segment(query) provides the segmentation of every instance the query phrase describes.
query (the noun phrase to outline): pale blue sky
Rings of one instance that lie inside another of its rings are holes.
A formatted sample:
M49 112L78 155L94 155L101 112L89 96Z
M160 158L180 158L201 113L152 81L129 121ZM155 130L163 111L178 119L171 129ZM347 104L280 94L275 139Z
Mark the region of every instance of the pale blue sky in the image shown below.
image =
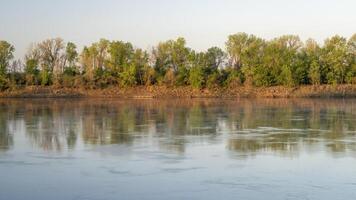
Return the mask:
M356 32L356 0L220 0L0 0L0 40L7 40L16 46L16 57L22 58L31 42L37 42L47 38L56 37L61 37L67 41L73 41L81 47L102 38L128 41L132 42L135 46L147 49L161 41L182 36L186 38L189 46L198 50L203 50L211 46L218 46L223 47L228 35L237 32L248 32L268 39L284 34L299 34L303 40L311 37L321 42L327 37L336 34L349 37Z

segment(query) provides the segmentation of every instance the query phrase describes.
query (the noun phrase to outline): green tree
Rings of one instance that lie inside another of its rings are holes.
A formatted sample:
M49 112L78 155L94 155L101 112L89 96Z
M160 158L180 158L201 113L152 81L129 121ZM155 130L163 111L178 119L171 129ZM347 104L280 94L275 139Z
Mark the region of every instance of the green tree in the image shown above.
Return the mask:
M142 85L150 84L153 80L152 81L153 77L151 77L147 79L144 77L146 77L150 76L151 70L149 70L150 66L149 65L149 56L147 52L142 50L143 49L135 49L133 54L132 57L131 63L136 69L136 76L135 74L137 84ZM147 82L149 81L150 83Z
M211 73L217 71L219 67L222 67L222 65L224 62L226 56L225 52L221 49L217 47L210 47L205 54L206 64L207 69L209 73Z
M13 46L9 43L5 41L0 41L0 89L3 90L9 87L9 81L7 77L7 70L9 66L10 62L13 58L14 57L13 54L15 50L14 46Z
M168 69L172 69L174 73L177 73L182 67L186 67L189 65L189 61L190 49L186 47L186 42L184 38L179 38L176 40L167 40L169 41L159 43L157 47L153 49L152 53L154 61L154 67L158 75L163 77L164 75Z
M345 83L347 74L351 69L351 62L348 50L346 38L341 37L336 35L326 40L324 45L322 49L321 60L323 67L322 72L324 77L326 77L327 83L334 84L338 84Z
M266 43L264 40L253 35L249 35L245 33L237 33L239 34L230 35L226 44L227 51L229 55L230 59L230 65L234 67L237 70L241 70L248 84L259 84L256 82L262 82L258 79L263 78L262 70L261 72L259 69L263 69L262 65L264 64L263 61L265 51Z
M89 46L85 46L81 54L81 64L84 71L84 76L86 80L90 85L94 84L95 80L100 79L100 77L97 77L104 74L105 69L104 69L108 61L108 56L109 58L108 52L110 41L109 41L105 39L102 39L98 42L94 43Z
M299 77L300 73L296 73L298 68L300 65L300 60L299 51L302 46L302 42L300 40L298 36L292 35L285 35L278 38L273 39L272 41L268 42L264 52L263 61L263 65L269 69L270 71L269 75L272 80L267 82L271 85L282 85L291 86L300 83L303 77ZM302 73L307 75L307 72ZM266 77L265 80L270 79ZM306 71L308 69L303 69ZM293 77L288 77L291 75Z
M14 46L9 43L5 41L0 41L0 76L5 77L7 72L7 69L9 66L10 61L14 58L13 54L15 50Z
M69 67L74 67L75 64L78 58L78 53L76 48L77 48L75 44L71 42L68 42L66 48L66 60L68 61Z
M346 77L346 81L347 83L351 83L356 84L356 34L352 34L354 35L349 39L347 44L348 48L348 53L350 57L350 70L348 70Z
M322 69L322 67L320 61L320 55L321 49L317 42L316 41L312 39L308 39L305 43L304 47L302 49L301 56L302 62L302 66L299 68L305 69L303 68L307 68L307 75L302 74L304 78L302 82L302 83L307 84L311 83L315 85L315 84L319 84L323 83L323 78L321 73Z
M123 71L125 67L129 65L131 61L134 54L134 50L132 45L131 43L127 43L120 41L114 41L109 44L109 47L108 51L110 55L110 59L109 62L111 66L113 73L119 73Z

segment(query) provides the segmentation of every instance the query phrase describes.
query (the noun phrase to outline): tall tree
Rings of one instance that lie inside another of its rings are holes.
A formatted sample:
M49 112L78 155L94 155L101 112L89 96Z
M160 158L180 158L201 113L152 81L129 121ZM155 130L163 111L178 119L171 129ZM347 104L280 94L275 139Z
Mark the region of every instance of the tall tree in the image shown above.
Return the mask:
M209 48L205 54L205 55L207 62L207 67L208 67L210 71L216 71L220 66L221 68L225 60L226 56L225 52L221 49L217 47L212 47L210 48Z
M13 54L15 50L14 46L9 43L6 41L0 41L0 76L5 76L7 72L7 68L9 67L10 61L14 58Z
M152 73L151 66L149 66L149 54L141 49L136 49L133 54L132 58L131 65L135 66L136 70L135 70L137 74L136 73L137 82L138 84L143 85L148 84L148 86L151 82L152 77L150 77L150 73Z
M348 83L356 83L356 34L353 34L349 40L348 41L348 53L350 57L350 69L347 73L347 79L346 77Z
M74 43L70 42L68 42L66 46L65 56L67 61L68 61L69 67L73 67L75 64L78 58L78 54L76 45Z
M171 68L175 73L179 71L179 68L182 68L187 67L189 58L190 49L186 47L186 42L184 38L179 38L176 40L169 40L165 42L161 42L157 47L153 49L152 53L154 58L155 66L154 66L157 72L161 74L166 72L165 71Z
M285 35L274 39L268 42L266 48L264 52L264 66L268 68L270 80L268 84L271 85L286 85L291 86L297 84L301 81L299 75L300 75L297 70L300 65L299 52L302 46L302 42L300 40L298 36L292 35Z
M351 63L347 45L347 41L346 38L341 37L337 35L327 39L326 40L322 50L321 58L323 66L323 73L328 83L336 84L341 83L345 83L346 79L346 75L351 68Z
M91 81L95 80L94 79L95 72L98 70L102 70L105 68L105 64L107 63L109 56L108 50L109 50L110 41L109 41L105 39L101 39L99 42L91 44L91 46L87 47L85 46L81 54L81 62L84 73L85 71L85 76Z
M114 72L119 73L123 71L125 67L127 67L131 61L132 57L133 57L134 49L131 43L127 43L120 41L114 41L110 43L108 51L110 55L110 62L109 60L112 69Z
M315 85L322 83L321 71L322 67L320 61L320 47L316 41L312 39L308 39L305 43L304 47L302 49L303 61L303 65L308 68L307 70L308 76L307 74L308 81L305 82L307 83L311 83Z
M53 39L49 39L45 40L38 44L37 48L39 49L40 55L40 64L43 70L47 70L51 73L53 73L57 74L62 72L64 67L63 65L64 63L64 44L63 39L59 38L55 38Z

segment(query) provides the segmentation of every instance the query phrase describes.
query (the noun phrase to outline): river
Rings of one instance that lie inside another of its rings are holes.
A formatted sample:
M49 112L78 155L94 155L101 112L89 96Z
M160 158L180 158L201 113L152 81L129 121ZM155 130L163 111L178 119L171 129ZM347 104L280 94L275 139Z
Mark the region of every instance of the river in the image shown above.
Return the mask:
M0 200L50 200L77 199L99 200L111 199L136 200L225 199L264 200L307 199L339 200L356 199L356 99L256 99L222 100L211 99L163 100L75 99L1 99L0 107Z

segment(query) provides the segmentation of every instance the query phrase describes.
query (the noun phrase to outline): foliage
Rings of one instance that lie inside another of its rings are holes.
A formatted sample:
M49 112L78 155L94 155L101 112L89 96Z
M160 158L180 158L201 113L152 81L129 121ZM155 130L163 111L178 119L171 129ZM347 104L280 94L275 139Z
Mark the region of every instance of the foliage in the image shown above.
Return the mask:
M178 70L175 80L177 86L183 86L189 84L189 69L186 68L186 67L182 67Z
M207 88L211 88L210 89L218 87L221 83L221 77L219 73L217 72L215 72L211 74L207 77L206 84Z
M41 71L40 74L41 85L44 86L50 85L52 82L52 74L47 70L45 69Z
M243 73L242 75L241 71L234 70L232 67L228 67L230 68L227 68L226 73L227 74L226 79L224 82L224 85L230 87L236 87L241 85L243 81Z
M47 39L31 46L25 57L23 66L20 61L13 61L14 46L5 41L0 41L0 89L3 90L13 86L30 85L56 85L60 84L65 87L77 87L104 88L109 86L118 85L122 87L130 87L138 85L154 85L181 86L190 85L195 88L238 87L242 85L265 86L283 85L288 87L309 84L317 85L322 84L356 84L356 33L348 39L337 35L325 40L324 45L320 45L315 41L309 38L304 44L297 35L284 35L270 40L266 40L246 33L238 33L229 36L226 45L226 53L218 47L212 47L204 51L195 51L188 47L184 38L161 42L150 51L141 49L128 42L102 39L84 47L79 54L76 45L72 42L65 43L61 38Z
M9 80L6 78L2 76L0 76L0 90L4 90L8 88L9 88Z
M120 75L120 85L124 87L131 86L133 86L137 84L136 79L136 72L137 74L136 67L134 65L130 65L130 66L124 68L124 70Z
M168 86L173 86L175 82L175 75L173 70L172 69L168 69L166 73L165 74L164 78L163 83Z
M15 48L9 43L5 41L0 41L0 76L4 78L7 72L7 68L9 67L9 63L14 56L13 55ZM1 85L3 81L4 82L5 81L1 80Z
M203 87L205 83L204 71L202 67L194 67L190 70L189 77L189 82L192 87L199 89Z
M309 77L312 84L315 85L319 85L321 82L321 77L320 68L321 68L319 64L315 61L313 61L310 66L309 73L308 72L308 77Z
M25 81L27 85L34 85L39 84L39 78L40 70L38 68L38 61L35 59L29 59L26 61L25 68Z

